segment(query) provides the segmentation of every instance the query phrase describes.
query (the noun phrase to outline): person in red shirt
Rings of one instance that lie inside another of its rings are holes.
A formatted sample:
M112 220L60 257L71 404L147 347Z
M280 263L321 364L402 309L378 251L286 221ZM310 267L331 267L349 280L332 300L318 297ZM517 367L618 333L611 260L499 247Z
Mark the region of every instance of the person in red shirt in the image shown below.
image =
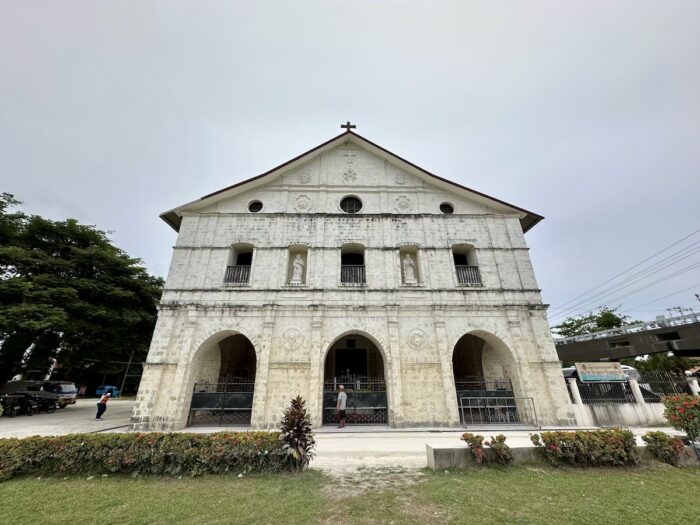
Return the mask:
M111 390L104 393L100 399L97 404L97 409L96 420L101 420L101 416L103 415L107 408L107 403L111 396L112 393Z

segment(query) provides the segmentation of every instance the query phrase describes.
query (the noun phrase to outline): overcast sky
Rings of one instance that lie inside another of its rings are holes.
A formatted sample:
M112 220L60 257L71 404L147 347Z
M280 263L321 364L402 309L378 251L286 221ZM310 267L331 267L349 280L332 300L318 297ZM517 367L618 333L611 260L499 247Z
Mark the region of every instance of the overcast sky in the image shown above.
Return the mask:
M700 228L700 3L696 1L406 1L160 1L79 1L43 2L2 0L0 19L0 190L16 194L28 211L59 219L72 217L110 231L115 244L142 259L153 274L166 275L176 234L157 216L161 212L267 170L340 133L339 123L351 119L362 135L434 173L547 216L526 236L545 301L557 307ZM569 303L578 312L599 304L621 305L635 318L652 319L669 306L700 306L692 294L700 292L700 255L693 251L699 232L647 264L688 247L665 268L652 269L608 300L642 288L625 299ZM654 281L682 270L681 274L649 287Z

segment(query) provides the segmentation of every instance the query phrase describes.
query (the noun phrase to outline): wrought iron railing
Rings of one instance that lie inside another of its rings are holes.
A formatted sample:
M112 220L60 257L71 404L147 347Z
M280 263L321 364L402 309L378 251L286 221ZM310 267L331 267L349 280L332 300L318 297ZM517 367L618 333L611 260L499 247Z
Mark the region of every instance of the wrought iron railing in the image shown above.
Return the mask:
M237 382L217 383L199 382L194 385L188 420L188 425L192 426L199 425L249 425L251 420L254 389L254 383L245 379Z
M527 397L460 397L459 402L460 418L463 425L496 424L529 424L539 426L533 398Z
M365 275L365 265L341 265L341 284L354 284L358 285L365 284L366 280Z
M249 265L236 265L232 266L227 266L224 281L225 284L244 284L249 282L251 266Z
M324 424L334 424L338 422L338 416L336 408L339 385L344 385L347 396L346 405L346 423L350 425L355 424L388 424L388 404L385 379L354 375L346 375L341 377L328 378L324 381L323 410L322 420Z
M511 381L506 378L487 379L482 376L459 376L455 378L455 386L457 391L465 391L469 390L478 391L511 391L513 390Z
M376 391L374 392L386 391L386 383L383 378L379 378L360 375L345 375L324 379L324 392L337 392L340 385L343 385L346 391Z
M645 402L650 403L660 403L663 396L683 394L693 394L685 375L664 371L646 371L640 372L640 376L637 380Z
M469 266L457 265L455 266L457 278L459 284L480 286L482 284L479 269L477 266Z
M634 396L628 383L624 382L581 383L577 384L582 400L584 404L602 404L631 403L635 402Z

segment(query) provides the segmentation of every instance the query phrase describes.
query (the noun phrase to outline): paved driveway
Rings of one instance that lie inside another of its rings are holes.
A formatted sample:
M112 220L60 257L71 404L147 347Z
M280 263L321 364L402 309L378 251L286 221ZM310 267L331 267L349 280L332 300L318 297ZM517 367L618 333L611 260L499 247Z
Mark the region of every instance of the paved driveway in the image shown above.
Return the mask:
M42 413L29 417L25 415L20 415L14 418L0 417L0 437L23 437L35 435L59 435L100 431L117 427L121 430L125 430L132 412L134 401L117 399L109 401L107 410L101 421L95 421L97 397L93 399L79 399L75 405L70 405L51 414Z

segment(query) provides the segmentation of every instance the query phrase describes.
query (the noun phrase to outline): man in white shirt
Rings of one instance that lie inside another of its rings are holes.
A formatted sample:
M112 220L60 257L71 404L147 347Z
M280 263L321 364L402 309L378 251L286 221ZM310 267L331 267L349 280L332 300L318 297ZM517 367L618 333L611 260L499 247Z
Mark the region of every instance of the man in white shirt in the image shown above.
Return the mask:
M345 425L346 409L347 399L347 395L345 392L344 385L339 385L339 391L337 399L337 410L339 422L339 428L343 428Z

